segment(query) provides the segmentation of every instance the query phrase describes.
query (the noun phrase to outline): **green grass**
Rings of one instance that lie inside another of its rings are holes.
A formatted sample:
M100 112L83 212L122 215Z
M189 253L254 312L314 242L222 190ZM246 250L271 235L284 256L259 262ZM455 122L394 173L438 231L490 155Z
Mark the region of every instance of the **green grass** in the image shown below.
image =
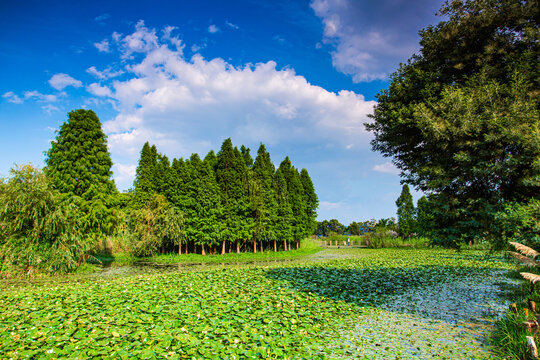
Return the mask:
M320 261L259 266L232 266L172 273L109 278L89 277L87 281L72 282L0 283L0 358L73 358L104 357L141 359L166 357L176 359L231 359L235 358L306 359L350 358L370 359L437 358L457 359L493 357L482 338L491 328L485 317L486 304L498 300L494 285L510 268L501 256L469 251L398 249L360 249L356 250L328 250L316 256Z
M198 263L229 263L252 262L259 262L277 260L291 260L301 258L316 253L322 249L316 241L307 238L301 241L300 246L298 250L282 251L275 252L271 251L252 253L248 252L242 253L230 253L213 255L189 254L185 254L179 255L174 253L168 254L162 254L151 257L133 257L125 253L121 253L102 256L98 255L88 261L92 263L107 262L113 262L113 265L124 265L136 262L150 262L160 264L174 264L179 263L183 264Z

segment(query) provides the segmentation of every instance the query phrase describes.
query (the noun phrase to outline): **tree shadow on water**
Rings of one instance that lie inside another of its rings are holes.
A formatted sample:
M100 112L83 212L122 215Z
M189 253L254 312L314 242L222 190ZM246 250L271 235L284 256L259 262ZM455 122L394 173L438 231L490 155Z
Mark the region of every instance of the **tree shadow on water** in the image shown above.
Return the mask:
M306 267L287 267L271 269L267 272L267 276L275 280L282 281L295 290L307 292L337 300L353 303L365 307L374 307L385 310L419 316L431 320L440 320L448 322L489 323L508 306L502 297L509 287L500 284L513 281L506 278L506 270L468 267L438 266L403 267L364 269L359 269L313 266Z

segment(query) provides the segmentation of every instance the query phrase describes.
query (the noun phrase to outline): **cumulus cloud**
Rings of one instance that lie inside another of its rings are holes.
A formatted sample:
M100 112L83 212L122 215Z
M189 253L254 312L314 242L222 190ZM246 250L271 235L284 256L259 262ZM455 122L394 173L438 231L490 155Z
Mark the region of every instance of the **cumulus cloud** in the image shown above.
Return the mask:
M17 104L19 104L23 103L23 99L22 99L12 91L10 91L5 93L1 96L4 98L9 102Z
M94 45L98 50L100 52L106 52L106 53L110 52L110 44L108 40L106 39L105 39L100 42L98 42L94 43Z
M212 33L216 33L220 30L219 29L215 24L211 24L208 28L208 32L214 34Z
M373 171L389 174L400 174L400 170L391 162L389 161L382 164L378 164L373 167Z
M114 102L119 114L103 123L114 162L126 166L133 166L137 161L141 147L147 141L156 144L161 151L171 156L187 156L194 151L204 155L209 149L218 149L224 138L231 136L236 144L256 144L262 142L270 146L288 146L292 144L314 148L323 146L367 148L370 135L366 133L363 123L368 121L367 115L372 112L375 102L365 100L363 96L350 91L330 92L321 87L313 85L289 68L279 69L274 61L238 66L234 66L221 58L207 59L198 54L186 59L181 48L177 47L171 33L174 29L167 27L160 31L146 27L143 22L139 20L133 33L126 35L115 33L112 37L125 64L125 73L121 79L108 78L93 66L87 70L102 82L88 85L87 91L96 96L106 96ZM132 181L127 174L124 186Z
M323 34L323 42L332 45L334 49L331 54L334 67L339 71L351 76L354 82L362 82L387 79L388 74L396 70L400 62L404 62L419 49L417 32L428 24L437 21L434 15L443 2L442 0L413 0L405 2L397 2L393 0L383 0L375 2L347 0L312 0L311 6L317 16L321 18L324 27Z
M82 82L66 74L62 73L60 73L53 75L49 81L48 81L51 86L57 90L62 90L67 87L70 86L74 86L72 87L78 88L82 86Z

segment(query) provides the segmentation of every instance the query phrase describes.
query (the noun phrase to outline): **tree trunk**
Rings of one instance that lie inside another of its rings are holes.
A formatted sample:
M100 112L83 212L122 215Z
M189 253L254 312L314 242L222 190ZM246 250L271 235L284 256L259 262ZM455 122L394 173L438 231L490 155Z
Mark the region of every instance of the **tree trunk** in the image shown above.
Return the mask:
M257 253L257 242L258 241L254 240L253 245L253 252L256 253Z
M223 240L222 242L222 246L221 255L224 255L226 251L226 240Z
M299 247L299 242L297 239L296 244L296 248L298 251Z
M178 255L181 255L182 253L182 248L181 250L182 245L183 244L179 243Z
M204 255L205 255L205 251L204 244L202 244L201 247L201 254Z
M238 239L236 242L236 253L240 253L240 243Z
M274 238L273 244L274 242L274 252L277 252L277 242Z
M261 253L264 252L264 248L263 241L260 241L260 251Z
M287 251L287 240L284 240L284 250Z

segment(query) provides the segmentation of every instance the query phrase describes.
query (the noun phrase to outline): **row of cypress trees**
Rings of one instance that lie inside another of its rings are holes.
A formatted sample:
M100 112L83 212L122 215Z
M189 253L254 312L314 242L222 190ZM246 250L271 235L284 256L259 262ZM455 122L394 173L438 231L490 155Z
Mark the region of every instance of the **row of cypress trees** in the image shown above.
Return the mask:
M316 210L318 206L318 199L311 179L306 169L299 170L292 165L288 157L283 160L277 170L271 160L270 155L262 143L259 148L254 161L249 150L246 146L234 147L229 137L223 143L219 152L210 151L202 160L196 152L188 159L173 159L171 163L166 156L158 153L156 146L145 143L142 149L134 183L134 202L136 207L142 207L155 193L163 196L184 214L184 238L177 247L178 253L187 252L221 252L262 251L266 249L282 250L290 250L293 242L298 249L300 240L312 234L316 226Z

